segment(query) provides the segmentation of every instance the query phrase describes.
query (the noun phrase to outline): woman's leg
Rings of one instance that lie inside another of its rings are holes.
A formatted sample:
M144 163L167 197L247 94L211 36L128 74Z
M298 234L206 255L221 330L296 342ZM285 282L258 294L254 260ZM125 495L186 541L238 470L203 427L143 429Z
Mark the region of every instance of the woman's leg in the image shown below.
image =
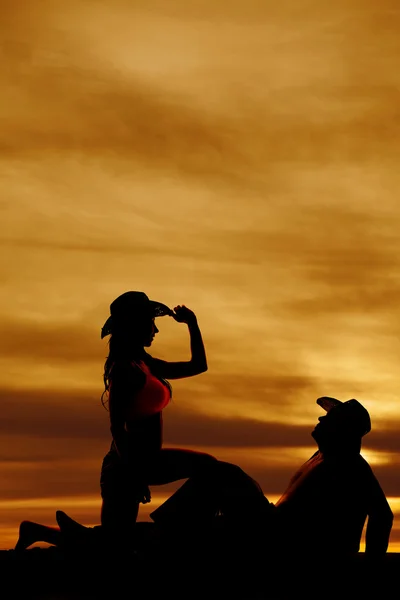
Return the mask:
M192 450L184 449L165 448L160 450L155 456L150 459L144 469L148 475L148 485L161 485L182 479L187 479L195 476L197 477L208 476L219 461L213 456L207 453Z
M139 505L134 496L133 483L129 479L126 469L121 464L118 456L111 452L104 457L101 473L100 484L102 501L101 512L101 518L102 532L105 541L113 546L122 547L128 547L132 541L134 528L138 515Z
M56 514L56 520L63 537L63 544L67 547L73 548L93 546L100 542L100 537L97 532L102 528L100 526L90 527L85 526L73 519L63 511L57 509Z
M154 521L160 522L173 520L177 522L187 522L190 517L200 519L209 519L217 513L222 513L225 517L238 522L245 519L249 511L255 520L265 517L271 506L269 502L265 497L259 484L239 467L233 464L221 461L208 454L186 450L172 449L163 449L154 464L149 466L149 485L157 485L184 478L189 478L173 495L150 515Z
M33 544L37 542L43 542L58 546L62 545L63 539L62 533L61 533L59 528L44 525L29 521L22 521L19 528L19 537L15 549L17 551L21 551L26 549Z
M206 481L211 480L213 471L218 460L210 454L191 450L166 448L161 450L146 467L149 485L161 485L182 479L188 479L170 498L149 515L155 522L162 525L171 525L187 524L191 521L209 520L213 518L217 510L215 499L208 494L206 488Z

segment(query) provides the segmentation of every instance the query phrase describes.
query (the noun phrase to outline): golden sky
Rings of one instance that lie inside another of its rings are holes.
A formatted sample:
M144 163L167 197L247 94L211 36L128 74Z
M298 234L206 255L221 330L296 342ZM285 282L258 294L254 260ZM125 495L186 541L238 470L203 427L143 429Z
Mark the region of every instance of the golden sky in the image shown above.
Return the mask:
M400 361L400 204L398 200L400 135L400 8L397 0L280 0L190 0L91 0L3 0L0 11L1 60L0 211L2 226L0 276L1 385L0 456L0 547L13 547L20 521L25 518L55 524L55 509L62 509L88 525L100 522L99 470L109 443L108 414L101 405L103 363L108 349L99 332L114 297L129 289L142 289L152 298L173 306L184 303L196 312L206 345L210 370L196 378L174 382L174 401L165 411L165 445L197 448L240 465L259 481L266 495L272 500L282 493L290 475L316 449L310 433L321 412L314 399L322 395L359 399L371 413L373 428L362 447L391 502L396 517L389 550L400 551L400 417L398 365ZM186 327L167 318L158 320L160 333L150 352L155 356L176 361L190 356ZM153 489L153 504L140 510L142 520L176 485Z

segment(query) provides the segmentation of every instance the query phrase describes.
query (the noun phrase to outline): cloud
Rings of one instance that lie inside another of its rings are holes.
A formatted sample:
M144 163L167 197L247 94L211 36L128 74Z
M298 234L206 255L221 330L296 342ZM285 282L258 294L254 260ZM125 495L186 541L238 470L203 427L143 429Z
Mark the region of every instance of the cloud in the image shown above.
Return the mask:
M79 495L98 494L100 503L99 478L101 462L96 466L83 460L53 461L41 463L34 462L16 463L8 463L0 462L0 477L2 484L2 499L6 500L30 498L63 497L74 495Z
M18 455L18 460L27 460L29 456L29 448L33 440L37 438L42 458L46 458L46 444L40 445L44 440L58 440L59 445L65 442L65 448L71 447L71 457L82 452L82 446L76 449L73 440L84 442L91 458L90 444L106 446L109 441L109 416L102 406L99 398L91 394L69 394L65 392L44 390L28 391L3 389L0 393L0 398L3 408L3 417L0 424L0 430L3 438L13 436L22 441L26 436L26 454ZM165 432L165 441L168 445L206 447L234 447L247 448L250 452L252 448L293 448L313 445L310 435L314 425L299 425L291 423L289 417L286 423L275 421L210 414L176 405L172 405L164 412ZM365 439L366 447L384 452L400 452L400 444L398 434L400 423L393 420L389 426L372 431ZM13 452L19 453L8 441L2 448L2 459L12 460Z
M25 112L21 102L9 107L3 140L0 150L4 157L27 158L37 153L84 154L113 162L117 159L144 166L154 170L170 170L185 173L190 177L206 177L234 182L238 180L237 167L242 163L242 154L236 143L232 144L230 122L188 106L184 98L163 93L156 89L149 88L143 83L131 81L122 82L88 63L86 67L70 65L65 55L66 64L56 68L40 65L30 65L28 90L21 84L20 95L29 95L29 111ZM10 87L13 81L6 81L3 86ZM16 65L12 75L22 67ZM32 109L35 113L35 119L30 118ZM80 54L79 63L84 59Z
M68 392L64 392L48 390L7 390L3 389L0 393L4 408L4 418L1 422L0 429L2 435L28 436L26 438L37 438L41 443L52 438L57 439L71 440L72 447L70 451L74 452L72 440L80 438L84 440L100 438L109 427L109 418L100 401L100 395ZM9 457L12 451L9 447L7 451Z
M92 361L98 359L100 347L100 325L98 326L98 339L83 317L75 322L62 324L58 322L39 322L35 320L24 320L9 318L0 323L0 334L7 342L0 352L0 356L12 360L22 361L29 359L35 362L75 362L79 363ZM101 346L105 346L102 341Z
M96 16L94 29L78 27L74 32L62 24L61 14L55 9L36 14L33 31L10 7L7 27L6 66L3 87L8 99L8 113L3 132L3 156L22 159L36 154L87 155L113 163L129 161L129 165L204 181L220 182L231 188L274 189L279 165L283 168L277 179L285 179L289 165L315 166L330 163L346 163L394 160L397 153L396 136L392 136L392 123L397 119L396 84L390 81L390 70L371 60L375 79L358 68L364 58L353 50L354 22L349 12L341 45L331 46L331 37L343 32L343 15L332 13L332 30L324 28L319 36L304 26L307 22L303 15L303 31L281 22L278 10L272 14L278 26L265 37L265 31L251 24L239 32L251 44L245 53L234 29L220 31L221 51L229 49L230 63L221 64L224 76L211 68L216 55L209 46L211 32L218 28L210 23L198 41L204 46L204 64L192 74L184 68L188 89L174 92L168 85L169 73L160 71L156 84L136 74L134 56L131 70L127 64L111 65L106 58L85 46L85 38L98 42L107 18L107 7ZM208 102L206 93L201 104L194 102L189 92L204 71L212 78L203 84L224 89L220 103ZM284 77L291 59L301 71L306 80L294 84L280 78L275 69ZM372 31L367 21L367 30L356 29L361 40L373 34L377 46L386 44L382 29ZM86 11L74 3L65 19L69 26L87 16ZM159 15L154 18L153 28L165 29L166 24L173 28L175 20L163 21ZM109 52L123 42L110 31ZM286 26L288 36L283 47L279 29ZM183 26L195 29L196 21L188 19ZM189 46L186 53L197 53L196 46ZM354 83L354 69L358 69L359 81ZM349 61L347 69L338 68L345 60ZM231 80L231 72L237 72L236 80ZM315 60L315 52L325 59ZM141 22L140 12L134 16Z

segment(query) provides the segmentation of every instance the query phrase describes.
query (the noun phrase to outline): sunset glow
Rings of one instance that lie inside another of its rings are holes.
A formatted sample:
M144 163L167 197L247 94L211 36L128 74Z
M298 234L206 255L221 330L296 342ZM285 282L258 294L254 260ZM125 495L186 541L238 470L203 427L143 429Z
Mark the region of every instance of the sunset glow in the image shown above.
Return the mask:
M1 387L0 486L0 548L14 547L22 518L55 525L55 510L62 509L89 526L100 520L99 467L110 442L108 415L100 403L107 341L100 339L100 328L108 316L110 302L123 291L137 289L168 305L185 304L196 313L206 346L209 370L194 378L173 382L173 401L164 412L165 445L199 449L238 464L258 480L268 499L278 499L293 472L317 449L310 434L322 412L314 400L321 395L359 399L371 413L372 431L364 439L363 450L389 499L395 518L389 550L400 553L400 378L400 308L399 97L400 7L395 0L298 1L214 0L105 0L98 2L47 0L5 0L0 10L1 70L0 214L2 219L0 274ZM160 332L149 352L162 359L177 360L190 358L187 327L165 316L157 321ZM179 483L152 490L153 502L140 509L142 521Z

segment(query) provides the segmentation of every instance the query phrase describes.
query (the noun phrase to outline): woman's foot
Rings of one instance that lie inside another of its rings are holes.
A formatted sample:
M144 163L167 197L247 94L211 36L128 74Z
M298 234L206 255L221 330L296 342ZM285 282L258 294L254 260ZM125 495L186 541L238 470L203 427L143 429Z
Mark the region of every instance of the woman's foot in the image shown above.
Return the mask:
M17 551L21 551L25 550L34 543L42 540L40 533L42 526L39 524L29 521L22 521L19 527L19 537L15 549Z
M63 511L58 510L56 513L56 519L64 538L64 544L69 545L91 542L94 537L94 532L93 528L84 526L73 519Z
M69 531L78 534L83 534L90 529L69 517L64 511L58 510L56 512L56 519L59 526L61 530L65 531Z

